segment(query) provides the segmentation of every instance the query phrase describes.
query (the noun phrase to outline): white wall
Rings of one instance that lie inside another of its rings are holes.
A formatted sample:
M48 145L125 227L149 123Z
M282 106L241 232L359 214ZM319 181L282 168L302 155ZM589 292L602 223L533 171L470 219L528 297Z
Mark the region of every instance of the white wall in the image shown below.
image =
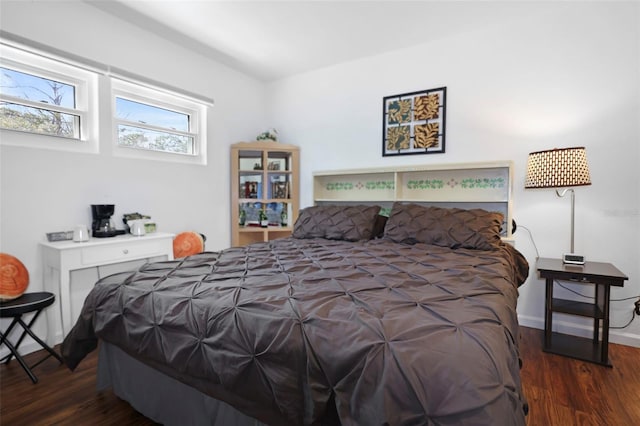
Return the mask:
M521 6L532 8L521 20L505 20L503 25L287 78L268 85L271 120L284 140L301 145L302 206L312 204L311 181L314 170L507 159L515 161L514 214L516 221L531 231L542 257L558 257L569 250L570 198L558 199L553 190L524 190L523 185L528 152L559 147L586 146L594 185L576 189L576 250L590 260L611 262L629 276L626 286L612 289L612 299L640 295L640 173L639 169L640 111L640 5L636 3L540 3ZM447 145L445 154L382 158L382 98L386 96L447 85ZM536 252L526 231L516 232L516 247L528 258L532 272L526 284L521 287L518 311L522 325L543 328L544 284L535 274ZM627 329L610 333L612 341L640 346L640 318ZM589 336L590 322L564 315L557 323L560 330ZM612 303L612 325L623 325L630 319L634 300ZM575 297L562 290L557 293L563 297ZM587 286L572 286L588 294Z
M37 243L44 240L46 232L72 229L75 224L91 224L90 203L112 203L116 205L115 222L121 228L122 213L139 212L152 216L161 231L177 233L186 230L196 230L207 235L206 249L215 250L229 246L229 145L240 140L250 140L266 127L264 116L264 84L130 25L81 2L3 2L0 25L3 30L50 46L215 99L215 106L209 109L208 132L208 166L202 166L118 158L111 156L111 142L101 128L100 154L83 154L8 146L0 146L0 187L1 193L0 224L0 251L12 254L22 260L30 272L31 280L28 291L42 291L42 256ZM45 335L43 320L39 320L37 331L41 336ZM12 132L2 132L0 138L12 138Z

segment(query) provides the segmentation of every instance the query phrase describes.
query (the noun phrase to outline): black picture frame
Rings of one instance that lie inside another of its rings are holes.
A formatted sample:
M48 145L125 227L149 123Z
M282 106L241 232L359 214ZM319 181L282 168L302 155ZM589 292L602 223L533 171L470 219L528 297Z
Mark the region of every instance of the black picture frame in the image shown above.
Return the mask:
M446 131L446 103L447 87L430 89L383 97L383 121L382 144L382 156L408 155L445 153Z

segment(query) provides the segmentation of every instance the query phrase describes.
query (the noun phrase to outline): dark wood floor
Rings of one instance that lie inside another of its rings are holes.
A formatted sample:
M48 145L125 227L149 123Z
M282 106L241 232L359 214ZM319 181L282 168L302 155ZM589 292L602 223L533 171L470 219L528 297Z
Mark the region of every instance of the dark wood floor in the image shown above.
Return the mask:
M524 393L529 403L530 409L528 425L597 426L627 426L640 424L640 349L622 345L609 344L609 358L614 367L610 368L542 352L541 351L543 331L521 327L521 349L523 360L521 375Z
M523 360L522 379L524 391L530 406L528 425L533 426L543 425L580 426L627 425L640 424L640 348L610 344L610 356L614 369L541 352L542 331L523 327L521 331L521 348ZM72 373L52 359L46 361L35 369L40 382L34 386L16 361L11 361L9 365L0 365L0 425L83 425L87 424L114 425L152 425L153 423L136 412L125 402L121 401L109 391L95 392L95 379L97 353L94 352ZM26 356L31 363L41 358L42 352Z

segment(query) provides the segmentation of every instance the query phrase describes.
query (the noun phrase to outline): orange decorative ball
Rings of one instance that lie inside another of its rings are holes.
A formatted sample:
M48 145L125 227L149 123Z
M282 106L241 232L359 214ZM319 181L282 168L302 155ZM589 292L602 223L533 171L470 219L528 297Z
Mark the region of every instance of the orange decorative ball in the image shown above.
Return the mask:
M0 300L9 300L14 299L22 295L26 290L29 283L29 275L28 271L22 262L15 257L4 253L0 253Z
M189 231L178 234L174 239L173 244L174 258L179 258L195 254L200 253L204 250L204 239L202 235L195 232Z

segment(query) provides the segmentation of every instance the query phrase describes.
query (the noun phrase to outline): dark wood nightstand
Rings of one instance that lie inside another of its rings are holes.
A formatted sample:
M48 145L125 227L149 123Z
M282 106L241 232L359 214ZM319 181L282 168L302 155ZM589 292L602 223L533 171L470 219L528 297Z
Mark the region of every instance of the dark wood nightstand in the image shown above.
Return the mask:
M567 356L611 367L608 356L610 286L623 286L628 277L610 263L587 262L583 265L564 264L561 259L539 258L536 266L540 277L546 279L545 324L544 351ZM563 334L552 331L553 312L589 317L594 319L592 339ZM561 299L553 298L554 280L560 280L583 284L595 284L595 303L587 303Z

